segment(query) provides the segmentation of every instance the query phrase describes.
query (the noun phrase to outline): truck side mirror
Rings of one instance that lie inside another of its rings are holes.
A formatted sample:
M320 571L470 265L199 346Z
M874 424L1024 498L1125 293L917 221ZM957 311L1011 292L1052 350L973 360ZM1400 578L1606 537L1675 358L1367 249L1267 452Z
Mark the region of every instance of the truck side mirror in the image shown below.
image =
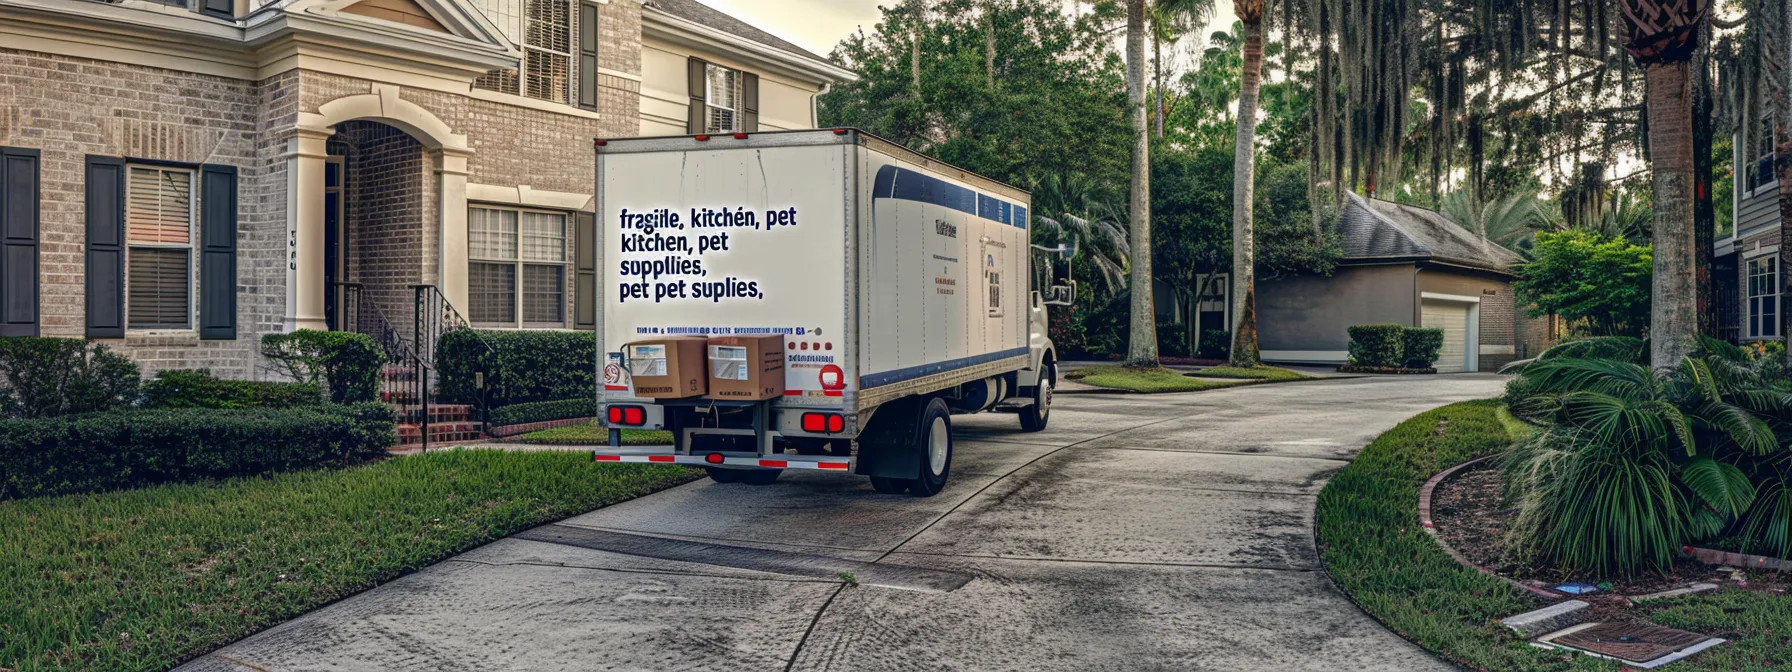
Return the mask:
M1065 284L1057 284L1056 282L1044 292L1043 303L1047 305L1058 306L1069 306L1073 304L1075 295L1075 280L1064 280Z
M1049 269L1049 286L1040 289L1043 305L1066 306L1072 305L1075 297L1075 282L1071 277L1070 259L1075 255L1075 247L1070 245L1060 245L1055 248L1051 248L1036 245L1032 248L1046 253L1043 258Z

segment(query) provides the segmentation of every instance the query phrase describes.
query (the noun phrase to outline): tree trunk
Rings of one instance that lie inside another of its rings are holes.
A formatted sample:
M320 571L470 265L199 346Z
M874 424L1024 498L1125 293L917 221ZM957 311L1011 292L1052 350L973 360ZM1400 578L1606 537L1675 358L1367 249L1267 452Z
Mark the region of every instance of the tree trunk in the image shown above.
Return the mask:
M985 5L983 21L985 44L985 65L987 86L992 91L996 88L995 69L995 63L997 43L993 18L994 4Z
M1132 178L1129 201L1130 209L1130 243L1132 251L1130 318L1130 338L1126 365L1136 367L1155 367L1159 365L1156 333L1151 262L1149 192L1149 129L1146 118L1146 97L1144 45L1145 37L1145 0L1128 0L1127 55L1128 113L1135 139L1132 157Z
M1253 196L1254 192L1254 144L1263 53L1262 5L1260 0L1235 0L1235 6L1243 23L1244 37L1240 94L1238 100L1237 135L1235 143L1232 292L1234 311L1230 363L1234 366L1249 367L1259 365L1259 353L1255 321ZM1255 11L1251 12L1247 4L1255 4Z
M1155 80L1156 98L1155 133L1156 137L1160 138L1164 137L1166 108L1165 97L1165 76L1162 65L1161 56L1161 41L1156 30L1153 30L1152 40L1153 46L1153 67Z
M921 37L921 25L924 19L924 0L911 0L910 5L912 17L911 34L911 84L914 95L919 98L921 91L920 41Z
M1646 66L1648 127L1654 207L1654 246L1652 312L1649 336L1652 346L1652 365L1659 370L1674 367L1692 351L1698 320L1695 241L1693 132L1690 66L1685 58Z

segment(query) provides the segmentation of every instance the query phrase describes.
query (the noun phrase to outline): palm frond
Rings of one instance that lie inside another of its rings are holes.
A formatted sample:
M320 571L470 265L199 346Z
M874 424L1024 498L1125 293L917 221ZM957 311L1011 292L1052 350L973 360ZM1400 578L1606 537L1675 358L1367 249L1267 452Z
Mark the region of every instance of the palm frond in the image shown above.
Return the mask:
M1753 505L1756 492L1748 476L1736 466L1707 457L1700 456L1690 460L1680 468L1679 478L1699 499L1727 518L1738 518Z

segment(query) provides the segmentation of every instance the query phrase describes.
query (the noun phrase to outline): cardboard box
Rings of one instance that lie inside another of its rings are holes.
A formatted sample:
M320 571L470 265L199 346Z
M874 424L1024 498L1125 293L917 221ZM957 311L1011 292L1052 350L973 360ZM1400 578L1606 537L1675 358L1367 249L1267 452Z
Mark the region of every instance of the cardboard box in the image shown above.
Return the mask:
M784 339L782 335L712 336L708 342L710 397L717 399L757 401L782 397L785 390L785 360Z
M632 342L624 346L624 360L631 377L636 397L670 399L702 396L708 392L708 376L705 370L705 346L708 340L699 336L685 336L650 339Z

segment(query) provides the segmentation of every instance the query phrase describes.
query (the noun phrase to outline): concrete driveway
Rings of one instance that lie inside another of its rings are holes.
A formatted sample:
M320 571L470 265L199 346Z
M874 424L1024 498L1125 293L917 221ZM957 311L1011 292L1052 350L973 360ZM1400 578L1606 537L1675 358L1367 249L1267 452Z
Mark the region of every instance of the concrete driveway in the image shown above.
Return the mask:
M771 488L697 482L501 540L237 643L181 668L189 671L396 670L1452 670L1378 625L1335 590L1320 568L1311 529L1316 494L1325 481L1376 435L1415 413L1450 402L1498 395L1500 378L1475 374L1330 380L1158 396L1060 395L1048 431L1025 435L1012 415L958 417L953 477L946 491L930 499L876 495L862 478L792 472Z

